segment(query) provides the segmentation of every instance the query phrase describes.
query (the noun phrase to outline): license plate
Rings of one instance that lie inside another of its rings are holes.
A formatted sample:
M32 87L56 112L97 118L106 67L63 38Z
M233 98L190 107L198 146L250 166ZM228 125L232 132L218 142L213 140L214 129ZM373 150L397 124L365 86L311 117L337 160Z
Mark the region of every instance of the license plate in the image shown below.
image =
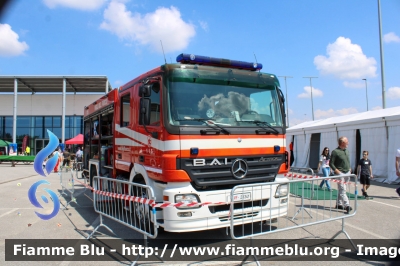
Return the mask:
M233 200L236 201L242 201L251 200L251 192L247 192L249 193L235 194L233 196Z

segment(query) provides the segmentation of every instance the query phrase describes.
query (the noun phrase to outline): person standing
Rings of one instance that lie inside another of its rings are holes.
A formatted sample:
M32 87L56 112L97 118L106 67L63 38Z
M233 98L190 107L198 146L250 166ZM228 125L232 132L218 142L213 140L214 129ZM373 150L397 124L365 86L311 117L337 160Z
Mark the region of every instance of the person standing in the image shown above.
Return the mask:
M368 151L363 151L363 157L359 160L357 170L357 174L360 178L360 183L364 186L361 190L364 197L367 198L369 197L367 193L367 191L370 186L370 177L371 179L373 178L372 171L372 164L368 157L369 154Z
M30 147L28 146L26 146L25 152L28 157L30 154Z
M329 164L335 175L346 175L351 173L349 153L347 149L348 145L348 139L342 136L338 140L338 148L332 151L331 158ZM341 177L338 183L338 195L336 208L346 210L345 214L349 214L352 209L349 205L349 200L346 193L347 186L346 185L350 178L348 177Z
M327 147L325 147L320 157L319 166L318 164L317 172L319 172L321 168L323 175L323 177L329 177L330 173L330 168L329 163L330 159L329 148ZM322 189L324 184L326 184L328 191L331 191L331 188L330 183L328 179L323 179L319 187Z
M56 149L53 153L53 155L54 157L57 153L58 155L58 160L54 168L54 171L56 174L59 170L60 165L62 161L62 154L60 149Z
M399 178L400 176L400 149L397 149L396 159L395 164L396 174ZM397 193L400 198L400 188L399 186L396 190Z
M61 166L65 167L65 166L69 167L70 165L70 154L69 149L64 149L63 154L63 165Z
M80 147L78 147L76 152L77 168L78 171L82 171L82 163L83 153Z

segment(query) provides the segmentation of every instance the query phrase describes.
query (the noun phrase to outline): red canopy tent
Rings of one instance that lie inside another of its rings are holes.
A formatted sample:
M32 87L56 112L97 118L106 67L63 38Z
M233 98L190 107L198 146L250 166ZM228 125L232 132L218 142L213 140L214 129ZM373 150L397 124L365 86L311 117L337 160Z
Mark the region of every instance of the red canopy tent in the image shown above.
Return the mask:
M73 138L66 141L65 144L69 145L70 144L83 144L84 140L84 136L81 134L79 134Z

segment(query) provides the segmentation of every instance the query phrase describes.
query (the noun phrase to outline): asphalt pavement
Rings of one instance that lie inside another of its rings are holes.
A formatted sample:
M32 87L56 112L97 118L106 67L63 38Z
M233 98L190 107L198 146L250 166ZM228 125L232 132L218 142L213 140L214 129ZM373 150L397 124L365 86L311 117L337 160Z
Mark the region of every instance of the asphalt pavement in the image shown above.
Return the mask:
M131 265L129 261L53 261L48 262L38 261L5 261L5 239L85 239L99 223L99 216L94 210L93 206L92 193L78 184L75 191L76 203L71 201L66 210L64 208L70 200L70 196L60 195L61 209L56 216L48 220L43 220L38 217L35 212L45 213L53 208L52 204L44 205L43 211L31 204L27 193L34 183L40 180L47 180L50 184L45 186L59 195L61 191L59 174L53 173L46 177L39 176L33 168L33 164L27 165L19 163L14 168L8 163L1 163L0 168L0 191L1 195L0 208L0 255L3 265L97 265ZM399 186L373 182L368 192L373 200L358 200L357 213L353 216L345 219L344 229L352 239L400 239L400 199L394 190ZM329 239L342 230L342 219L326 223L260 236L256 239ZM207 231L187 233L172 233L164 232L159 235L160 239L190 239L194 242L198 239L230 239L225 228ZM125 239L142 239L141 234L114 221L105 218L105 223L117 234L114 235L102 227L94 236L99 239L114 239L121 235ZM304 262L282 261L260 261L261 265L381 265L385 264L380 262L351 260L352 261L318 261ZM240 265L240 262L212 261L198 261L194 256L191 261L183 262L139 263L143 265ZM346 239L345 234L340 234L337 239ZM256 265L250 257L250 265ZM310 210L312 215L314 210Z

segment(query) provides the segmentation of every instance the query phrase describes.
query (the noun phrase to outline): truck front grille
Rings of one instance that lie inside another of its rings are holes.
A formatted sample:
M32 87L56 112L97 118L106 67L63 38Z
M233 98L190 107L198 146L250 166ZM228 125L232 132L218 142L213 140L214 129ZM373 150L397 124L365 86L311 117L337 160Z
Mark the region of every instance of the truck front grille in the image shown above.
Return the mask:
M233 157L205 158L196 160L204 160L204 165L198 166L200 165L195 166L194 159L189 158L177 159L177 166L178 168L186 171L197 187L199 187L233 185L261 182L273 182L280 166L284 161L284 155L280 154L274 154L276 155L255 156ZM247 173L244 178L241 179L235 178L232 172L232 164L237 159L243 159L247 164Z

